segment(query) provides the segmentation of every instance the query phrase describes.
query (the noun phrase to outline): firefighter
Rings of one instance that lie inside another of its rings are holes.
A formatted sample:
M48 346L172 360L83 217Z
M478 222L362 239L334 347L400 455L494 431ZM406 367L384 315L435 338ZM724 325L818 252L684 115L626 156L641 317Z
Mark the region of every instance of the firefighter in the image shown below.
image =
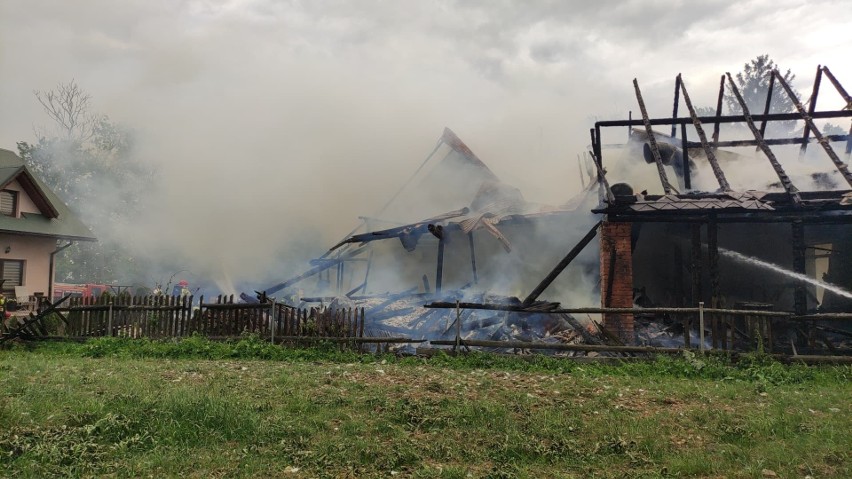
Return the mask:
M180 295L181 297L190 296L191 292L188 287L188 282L185 280L181 280L178 284L180 287Z
M0 320L6 321L5 320L8 316L7 317L6 304L6 299L4 294L0 292Z

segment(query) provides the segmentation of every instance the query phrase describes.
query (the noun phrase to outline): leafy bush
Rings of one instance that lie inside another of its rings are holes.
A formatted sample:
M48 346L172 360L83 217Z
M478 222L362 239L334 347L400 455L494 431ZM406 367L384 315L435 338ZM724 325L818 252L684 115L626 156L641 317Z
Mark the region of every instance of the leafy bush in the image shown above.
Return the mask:
M255 335L247 335L232 341L212 341L196 335L186 338L162 340L120 338L106 337L92 339L82 346L82 355L95 358L108 357L195 359L247 359L316 361L321 360L347 362L375 360L370 356L363 356L351 351L342 351L332 344L320 343L311 348L292 348L275 345Z

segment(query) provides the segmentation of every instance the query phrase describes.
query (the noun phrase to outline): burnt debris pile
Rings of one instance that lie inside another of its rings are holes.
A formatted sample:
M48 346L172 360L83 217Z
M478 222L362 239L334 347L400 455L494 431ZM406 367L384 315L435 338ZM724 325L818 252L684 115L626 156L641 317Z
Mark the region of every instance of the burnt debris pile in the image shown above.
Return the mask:
M598 343L595 333L571 315L563 313L549 314L547 310L559 306L542 302L533 306L529 311L520 311L522 304L517 298L494 297L486 293L466 293L462 291L453 291L442 296L439 303L432 295L407 292L358 298L333 298L324 306L331 309L353 307L364 308L366 321L366 335L377 337L406 337L414 339L439 340L452 340L458 335L463 340L514 341L576 344L586 342ZM456 304L460 305L469 303L499 305L509 308L518 308L518 311L505 311L455 308ZM313 302L321 298L305 298ZM535 311L536 306L542 309Z
M294 305L306 304L326 308L363 307L371 335L401 336L445 344L452 339L491 348L501 342L513 349L545 343L561 344L563 351L583 352L613 345L635 352L647 347L740 350L762 349L783 354L849 354L852 350L852 289L852 177L847 165L852 153L852 134L823 134L817 122L850 120L852 99L827 67L820 66L806 105L776 70L767 74L768 91L763 111L750 111L731 75L722 75L715 115L694 107L682 76L676 76L673 115L651 118L636 79L633 83L641 118L597 122L590 131L591 146L580 160L581 192L560 206L534 204L492 172L457 135L447 128L430 154L388 202L319 258L303 273L262 292ZM841 109L816 111L821 78L826 77L842 99ZM791 99L792 111L773 112L773 87ZM627 142L604 141L604 135L617 130L621 139L626 128ZM726 95L737 108L726 113L721 106ZM688 114L677 116L681 103Z

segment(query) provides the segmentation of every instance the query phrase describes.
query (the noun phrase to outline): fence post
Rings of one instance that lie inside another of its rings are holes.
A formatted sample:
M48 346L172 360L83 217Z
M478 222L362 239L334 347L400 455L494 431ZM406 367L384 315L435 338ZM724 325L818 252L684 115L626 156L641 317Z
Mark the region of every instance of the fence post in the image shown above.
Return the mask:
M460 336L461 324L460 302L457 299L456 304L456 334L455 339L454 352L458 352L461 340Z
M273 297L272 302L272 308L270 318L271 340L271 344L275 344L275 330L277 325L276 318L276 301Z
M705 351L704 322L704 302L700 300L699 305L699 317L700 339L700 350L702 353Z
M361 338L365 337L364 336L365 322L365 309L363 306L360 310L360 322L357 336ZM364 346L363 341L358 343L358 353L363 352ZM356 309L356 318L358 313Z
M111 299L109 303L108 318L108 336L113 336L113 302Z

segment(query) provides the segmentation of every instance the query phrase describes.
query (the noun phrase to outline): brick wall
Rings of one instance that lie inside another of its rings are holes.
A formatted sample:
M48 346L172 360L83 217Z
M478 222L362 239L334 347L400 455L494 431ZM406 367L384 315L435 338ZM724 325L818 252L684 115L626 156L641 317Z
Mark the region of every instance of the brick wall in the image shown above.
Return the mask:
M631 239L631 233L632 227L630 223L606 222L602 222L600 256L601 300L602 307L612 307L633 308L633 285ZM632 314L621 314L607 313L603 315L604 325L608 330L619 337L627 344L635 343L634 327ZM610 271L613 271L612 292L608 293ZM614 268L609 265L614 257Z

